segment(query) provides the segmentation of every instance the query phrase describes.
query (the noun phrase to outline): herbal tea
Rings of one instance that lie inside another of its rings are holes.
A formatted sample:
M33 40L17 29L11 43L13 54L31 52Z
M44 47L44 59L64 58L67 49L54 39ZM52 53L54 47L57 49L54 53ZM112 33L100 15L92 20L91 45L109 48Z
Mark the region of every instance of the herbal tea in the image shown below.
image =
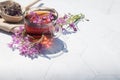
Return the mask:
M49 11L42 11L36 10L31 12L30 12L26 14L25 19L25 27L26 33L33 37L33 39L40 39L42 35L44 35L49 38L51 38L55 35L53 34L54 30L54 26L53 21L55 20L56 16L52 13Z

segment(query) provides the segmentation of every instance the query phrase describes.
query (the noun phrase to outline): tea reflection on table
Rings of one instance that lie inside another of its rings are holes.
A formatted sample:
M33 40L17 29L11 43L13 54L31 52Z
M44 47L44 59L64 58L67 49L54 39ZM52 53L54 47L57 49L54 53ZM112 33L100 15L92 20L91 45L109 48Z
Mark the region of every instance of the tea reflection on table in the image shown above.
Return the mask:
M53 44L50 46L52 47L46 48L41 49L41 53L42 55L40 56L45 57L49 59L61 56L62 54L68 52L67 49L67 47L65 43L63 43L65 42L57 38L54 38L53 40Z

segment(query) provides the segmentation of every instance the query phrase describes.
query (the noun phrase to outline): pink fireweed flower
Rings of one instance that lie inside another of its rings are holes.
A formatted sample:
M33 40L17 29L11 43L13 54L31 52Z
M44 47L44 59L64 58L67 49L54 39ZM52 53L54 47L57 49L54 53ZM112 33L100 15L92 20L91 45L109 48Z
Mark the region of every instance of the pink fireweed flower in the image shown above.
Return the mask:
M68 17L68 15L66 14L62 17L65 19L69 18Z
M65 19L61 17L62 18L58 18L56 21L56 24L62 25L61 26L66 24L66 23Z
M76 25L73 23L69 24L69 26L75 31L77 31Z
M54 17L52 13L47 14L49 15L41 16L34 12L30 12L30 17L29 18L31 23L33 23L42 24L52 22L50 21L54 20Z
M51 21L54 20L54 17L52 13L51 12L48 16L48 17Z

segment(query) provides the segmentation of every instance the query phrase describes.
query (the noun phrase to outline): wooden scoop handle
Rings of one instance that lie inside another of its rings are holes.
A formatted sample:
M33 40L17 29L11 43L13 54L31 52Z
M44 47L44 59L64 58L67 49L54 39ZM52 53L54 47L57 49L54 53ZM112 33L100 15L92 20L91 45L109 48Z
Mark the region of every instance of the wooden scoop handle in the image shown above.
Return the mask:
M34 0L34 1L30 3L30 4L25 7L25 10L27 10L32 6L38 2L42 0Z

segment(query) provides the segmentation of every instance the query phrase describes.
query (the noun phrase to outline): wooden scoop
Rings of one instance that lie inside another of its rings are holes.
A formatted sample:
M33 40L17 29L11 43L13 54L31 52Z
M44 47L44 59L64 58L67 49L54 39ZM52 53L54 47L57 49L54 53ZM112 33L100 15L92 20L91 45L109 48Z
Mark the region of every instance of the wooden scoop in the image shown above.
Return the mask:
M5 21L15 23L19 22L23 19L23 15L19 16L12 16L8 15L1 11L0 14L3 19L5 19ZM32 6L41 0L35 0L35 1L25 7L25 10L27 10Z

